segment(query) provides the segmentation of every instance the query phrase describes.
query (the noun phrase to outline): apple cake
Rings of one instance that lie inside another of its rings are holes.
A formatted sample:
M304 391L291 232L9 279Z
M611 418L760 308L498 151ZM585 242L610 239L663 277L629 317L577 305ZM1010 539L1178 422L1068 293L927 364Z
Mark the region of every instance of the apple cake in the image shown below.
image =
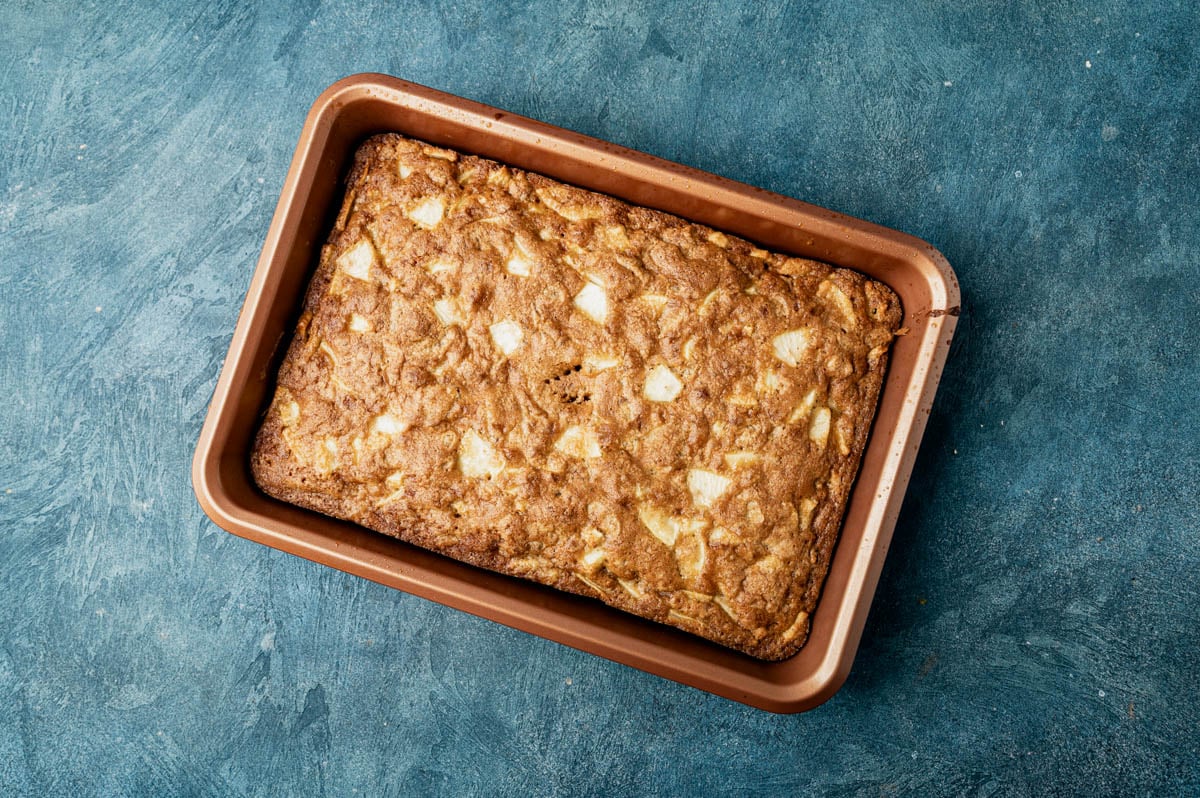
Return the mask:
M387 133L367 140L356 154L340 213L319 261L252 452L251 467L258 485L270 495L480 566L586 596L770 661L785 658L803 646L873 419L891 344L903 315L892 290L851 270L771 252L716 230L496 162Z

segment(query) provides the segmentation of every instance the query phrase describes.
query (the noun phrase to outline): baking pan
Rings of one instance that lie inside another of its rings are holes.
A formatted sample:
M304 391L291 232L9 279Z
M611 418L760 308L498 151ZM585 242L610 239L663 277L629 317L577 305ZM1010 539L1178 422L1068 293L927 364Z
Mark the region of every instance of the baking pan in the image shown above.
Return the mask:
M383 75L362 74L335 83L317 99L306 120L199 439L193 463L193 484L201 505L215 523L234 534L465 611L734 700L776 712L797 712L816 706L838 690L851 667L956 322L959 298L955 276L944 258L928 244L904 234L517 115ZM874 426L805 648L787 661L762 662L688 634L610 608L596 601L469 566L362 528L268 498L253 484L248 457L259 421L272 393L271 381L344 190L344 179L358 143L378 132L394 132L493 159L724 230L771 249L858 270L893 287L903 302L907 334L897 339Z

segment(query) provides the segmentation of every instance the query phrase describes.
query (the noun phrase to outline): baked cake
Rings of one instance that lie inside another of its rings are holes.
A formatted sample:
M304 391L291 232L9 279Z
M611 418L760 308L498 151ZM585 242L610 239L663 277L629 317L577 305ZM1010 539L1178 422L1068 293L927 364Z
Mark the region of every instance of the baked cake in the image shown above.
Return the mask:
M901 308L892 290L853 271L769 252L722 232L495 162L389 134L370 138L357 152L341 210L312 281L251 457L254 477L268 494L480 566L584 595L768 660L784 659L803 646L868 434Z

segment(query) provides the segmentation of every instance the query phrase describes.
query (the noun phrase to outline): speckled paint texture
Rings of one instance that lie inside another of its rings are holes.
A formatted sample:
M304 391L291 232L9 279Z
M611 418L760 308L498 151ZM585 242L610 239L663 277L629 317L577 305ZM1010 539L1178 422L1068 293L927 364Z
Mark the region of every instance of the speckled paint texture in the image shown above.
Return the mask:
M378 5L365 0L265 6L5 3L0 9L0 645L0 795L677 795L805 793L853 795L1197 794L1200 790L1200 420L1200 214L1200 16L1191 3L1067 3L757 4L717 0L687 10L664 3L507 5L485 2ZM358 71L383 71L904 230L933 242L956 268L966 298L960 328L852 676L833 701L802 716L771 716L237 539L210 524L191 495L190 456L307 107L329 82Z

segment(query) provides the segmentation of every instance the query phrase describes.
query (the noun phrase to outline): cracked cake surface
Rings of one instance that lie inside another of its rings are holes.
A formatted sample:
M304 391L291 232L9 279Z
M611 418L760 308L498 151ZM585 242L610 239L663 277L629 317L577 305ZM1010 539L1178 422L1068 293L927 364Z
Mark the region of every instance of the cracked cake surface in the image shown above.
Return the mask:
M474 564L587 596L767 660L783 659L804 645L875 410L890 347L902 315L892 290L855 272L767 251L729 234L484 159L386 133L367 140L357 151L340 212L316 270L250 459L255 480L268 494Z

